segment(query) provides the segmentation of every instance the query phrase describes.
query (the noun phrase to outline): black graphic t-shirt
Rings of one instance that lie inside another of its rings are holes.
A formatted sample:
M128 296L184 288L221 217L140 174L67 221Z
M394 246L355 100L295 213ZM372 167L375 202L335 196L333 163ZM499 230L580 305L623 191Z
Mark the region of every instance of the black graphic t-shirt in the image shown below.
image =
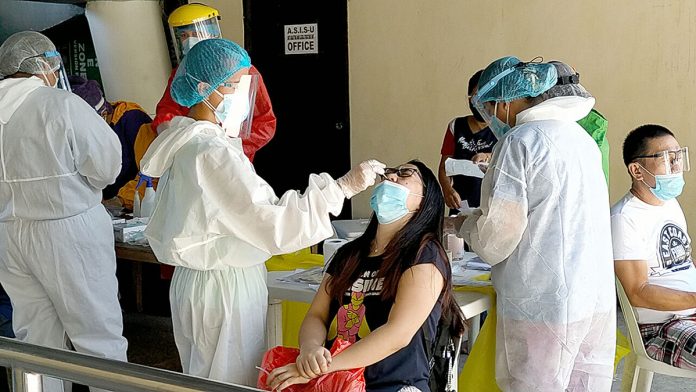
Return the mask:
M369 257L362 261L351 289L346 292L342 304L332 299L329 316L332 321L329 329L327 347L338 337L351 342L356 342L387 322L393 301L382 301L380 296L384 279L377 276L383 257ZM425 392L430 391L428 384L429 375L428 360L423 342L423 332L420 328L407 346L386 358L366 368L365 375L368 392L394 392L407 385L415 386ZM431 242L426 244L419 258L413 265L430 263L434 264L445 277L451 272L438 243ZM426 320L430 327L430 331L435 331L442 312L441 296ZM334 276L343 270L343 260L336 260L327 267L327 274Z
M447 129L441 150L441 155L450 155L455 159L462 159L471 160L473 156L479 153L491 153L494 145L498 141L488 127L485 128L474 134L468 124L467 117L458 117L450 122ZM469 206L474 207L480 206L481 180L480 178L459 175L453 177L453 186L462 199L468 201Z
M693 263L691 252L691 241L688 235L686 221L680 206L676 200L670 200L659 206L650 205L642 201L629 192L625 197L612 207L611 214L614 260L639 260L647 262L648 283L678 290L692 292L696 291L696 268ZM676 315L683 316L695 314L696 308L679 311L660 311L636 307L639 323L662 323Z

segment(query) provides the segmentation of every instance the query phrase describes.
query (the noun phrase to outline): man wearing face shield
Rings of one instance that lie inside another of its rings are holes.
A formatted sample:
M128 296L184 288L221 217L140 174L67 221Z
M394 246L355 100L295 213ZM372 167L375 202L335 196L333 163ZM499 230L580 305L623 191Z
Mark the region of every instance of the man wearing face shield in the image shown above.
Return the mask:
M78 96L55 87L61 85L60 58L53 43L41 33L27 31L11 35L0 48L0 167L0 271L0 281L14 304L13 324L17 338L25 342L51 347L66 348L66 336L78 352L125 361L127 342L122 336L122 318L117 296L116 263L111 218L101 203L102 189L115 181L120 169L121 151L118 138L98 114ZM44 379L45 391L62 390L61 381Z
M200 4L186 4L173 11L168 20L177 60L179 64L191 48L197 43L209 38L223 38L218 21L220 17L216 9ZM256 97L251 103L251 111L244 126L250 128L249 136L243 139L242 144L246 155L252 163L255 153L269 142L274 137L276 126L276 120L265 84L258 70L252 65L248 73L253 76L252 81L255 87ZM167 128L170 121L176 116L186 116L189 109L179 104L171 97L171 85L176 72L174 67L167 86L156 110L156 116L152 123L152 129L159 133L163 132Z
M143 175L160 178L155 209L145 233L159 261L176 267L171 285L170 298L175 339L185 373L227 382L255 385L257 372L254 366L260 363L264 349L267 297L265 261L272 255L293 252L317 243L333 234L329 215L339 215L345 200L374 184L376 174L383 173L384 165L376 161L364 162L336 181L325 173L310 176L308 188L302 193L292 190L278 197L267 183L257 175L243 150L240 130L247 113L238 109L249 102L250 83L249 70L251 63L248 54L235 43L222 39L209 39L196 44L183 60L172 82L172 97L181 105L190 108L188 117L175 117L167 130L156 138L141 161Z
M681 194L684 184L684 173L690 170L688 148L680 146L673 133L663 126L650 124L641 126L629 133L623 145L623 158L632 181L630 191L611 208L612 233L616 275L619 279L631 304L635 308L646 353L653 359L681 368L696 369L693 348L696 343L696 270L693 263L691 240L687 231L687 223L677 197Z
M576 122L590 113L595 99L578 96L561 96L544 100L538 97L557 83L559 77L553 64L523 63L513 57L505 57L490 64L482 75L474 103L498 138L489 167L482 184L481 209L464 221L460 234L478 255L492 266L492 278L497 294L496 381L503 391L609 391L612 382L615 341L615 302L608 193L602 170L600 153L594 141Z

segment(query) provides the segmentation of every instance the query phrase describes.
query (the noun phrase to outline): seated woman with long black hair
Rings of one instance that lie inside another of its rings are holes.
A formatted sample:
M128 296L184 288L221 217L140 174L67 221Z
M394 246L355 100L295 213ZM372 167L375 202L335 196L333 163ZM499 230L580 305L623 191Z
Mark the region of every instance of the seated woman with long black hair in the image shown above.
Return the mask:
M425 341L433 342L440 319L454 319L452 327L458 334L464 330L461 312L452 297L451 268L441 243L445 201L434 173L422 163L414 160L395 168L385 170L385 180L376 187L371 199L374 214L364 235L338 249L326 270L325 276L300 329L300 354L295 363L274 370L267 381L269 386L282 389L290 385L302 383L326 373L364 367L368 392L429 391L429 360ZM355 343L333 358L327 349L336 337Z

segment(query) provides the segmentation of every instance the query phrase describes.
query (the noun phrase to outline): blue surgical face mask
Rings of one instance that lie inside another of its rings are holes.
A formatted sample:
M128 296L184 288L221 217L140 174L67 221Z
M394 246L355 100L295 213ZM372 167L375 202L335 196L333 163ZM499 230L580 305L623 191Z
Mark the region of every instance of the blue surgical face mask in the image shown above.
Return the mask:
M388 180L386 180L376 186L371 197L370 204L375 213L380 224L390 224L402 218L411 212L407 206L407 200L410 193L409 189L404 186ZM421 197L422 195L413 194Z
M682 171L680 173L665 175L654 175L656 182L655 188L650 187L651 192L659 199L663 201L667 201L678 197L682 192L685 182Z
M501 121L497 116L497 102L496 102L493 116L492 116L489 124L489 128L497 139L500 140L503 138L505 134L509 132L511 128L507 123ZM507 115L509 118L509 108L508 106Z
M639 164L641 168L654 177L656 182L655 188L651 187L643 180L643 182L657 198L663 201L674 199L681 194L685 183L683 176L683 172L673 174L661 175L655 175Z

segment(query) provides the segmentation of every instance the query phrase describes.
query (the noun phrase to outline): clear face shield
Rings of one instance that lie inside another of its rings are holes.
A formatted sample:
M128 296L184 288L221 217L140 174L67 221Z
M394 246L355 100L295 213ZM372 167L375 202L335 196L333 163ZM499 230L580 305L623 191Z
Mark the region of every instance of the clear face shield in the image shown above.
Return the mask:
M258 75L244 75L241 79L238 86L239 90L242 95L244 101L247 102L248 111L246 117L240 126L239 137L243 139L248 139L250 136L254 113L256 94L257 94L258 80Z
M479 86L477 93L471 98L471 104L498 139L500 139L504 136L505 128L509 129L509 127L497 118L495 112L496 110L495 105L496 103L492 101L483 102L482 97L495 87L500 80L514 71L516 67L512 67L502 72L493 78L483 86ZM489 108L485 107L488 102Z
M24 61L34 61L40 64L40 68L44 69L45 71L35 75L43 79L47 86L62 89L70 92L71 90L66 71L59 52L55 51L48 51L30 58Z
M217 17L212 17L204 20L197 21L187 25L174 27L170 26L170 32L173 38L176 57L179 62L195 44L205 39L218 38L222 38L221 31Z
M258 75L243 75L238 82L224 82L220 86L225 87L225 93L220 92L217 88L213 93L219 95L223 98L215 109L210 104L206 104L213 110L218 121L228 137L246 139L250 136L253 119L255 102L258 83Z
M688 147L683 147L677 150L668 150L659 152L655 154L638 156L635 158L649 159L654 160L654 175L658 175L663 174L667 175L678 174L690 171L690 164L688 152Z

